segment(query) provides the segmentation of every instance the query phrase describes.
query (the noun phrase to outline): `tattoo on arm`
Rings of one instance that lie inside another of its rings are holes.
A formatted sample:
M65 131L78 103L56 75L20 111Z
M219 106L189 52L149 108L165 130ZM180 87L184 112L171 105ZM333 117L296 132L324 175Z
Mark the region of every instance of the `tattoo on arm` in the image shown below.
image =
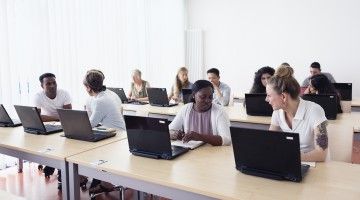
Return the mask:
M326 125L327 127L327 121L322 122L318 127L317 127L319 131L316 136L316 144L322 148L324 150L328 148L328 139Z

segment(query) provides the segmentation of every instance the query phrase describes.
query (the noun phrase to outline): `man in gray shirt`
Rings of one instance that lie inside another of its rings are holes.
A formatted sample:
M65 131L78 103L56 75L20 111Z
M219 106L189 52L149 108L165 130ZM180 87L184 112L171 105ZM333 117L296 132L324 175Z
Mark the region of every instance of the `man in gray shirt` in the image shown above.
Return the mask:
M212 83L214 87L213 102L220 105L224 106L228 106L229 104L230 99L231 89L228 85L222 82L220 82L220 74L219 70L215 68L212 68L207 71L208 80Z
M323 74L328 78L331 83L335 83L336 82L334 78L330 73L322 72L321 71L321 67L319 63L317 62L313 62L310 67L310 72L311 76L307 77L304 81L303 80L302 87L308 87L310 83L310 78L315 75L319 74Z

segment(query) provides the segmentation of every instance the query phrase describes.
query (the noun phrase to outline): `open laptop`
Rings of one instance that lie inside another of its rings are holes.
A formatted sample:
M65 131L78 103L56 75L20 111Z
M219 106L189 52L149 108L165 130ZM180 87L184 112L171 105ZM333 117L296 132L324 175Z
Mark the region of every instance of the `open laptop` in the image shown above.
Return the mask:
M60 125L44 124L41 119L39 111L36 107L14 105L16 111L24 128L24 131L28 133L37 134L47 135L50 134L60 132L62 131L62 126Z
M253 93L252 94L246 93L245 96L245 103L247 115L258 116L272 116L273 110L271 106L268 102L265 101L266 95L267 94Z
M132 154L140 156L153 158L160 159L165 159L169 160L174 158L188 151L190 149L186 148L177 146L172 146L170 140L170 136L168 126L168 121L165 119L154 118L135 116L124 116L126 125L127 135L129 146L129 150Z
M144 102L131 99L128 99L123 89L124 88L116 88L108 87L106 88L112 91L118 95L122 102L122 103L127 104L131 104L144 105L149 103L145 102Z
M86 111L75 110L63 109L57 109L60 119L62 125L64 130L64 136L68 138L73 139L85 141L95 142L108 138L112 137L116 135L116 131L110 132L100 131L93 130L90 123L88 115Z
M351 101L352 99L352 83L333 83L334 86L336 90L340 93L341 99L341 100L346 101Z
M305 174L309 170L309 165L301 164L300 152L299 135L295 133L280 132L264 130L241 128L230 127L234 155L236 168L243 173L250 175L279 180L287 180L296 182L300 182Z
M165 107L169 107L178 105L179 104L175 103L170 104L169 101L167 94L166 88L146 88L149 100L150 105L155 106Z
M191 102L192 89L182 89L182 93L183 103L186 104L190 102Z
M337 116L338 110L336 95L328 94L306 94L302 96L302 99L314 102L318 104L324 109L325 113L327 119L331 120L335 120Z
M0 127L14 127L21 126L21 122L20 121L15 119L11 119L11 118L7 112L4 106L2 105L4 104L0 104Z

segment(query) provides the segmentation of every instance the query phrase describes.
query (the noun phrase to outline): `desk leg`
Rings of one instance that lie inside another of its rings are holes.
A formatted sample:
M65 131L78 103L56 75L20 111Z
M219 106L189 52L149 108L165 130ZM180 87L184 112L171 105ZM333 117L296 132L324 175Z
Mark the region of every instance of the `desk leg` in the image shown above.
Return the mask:
M68 200L69 198L69 180L68 164L69 163L65 161L60 164L61 176L62 193L62 199L64 200Z
M70 199L72 200L76 200L80 199L80 191L79 187L80 183L78 169L78 165L73 163L69 163L69 187Z
M22 159L18 159L18 173L22 173L23 171L23 160Z

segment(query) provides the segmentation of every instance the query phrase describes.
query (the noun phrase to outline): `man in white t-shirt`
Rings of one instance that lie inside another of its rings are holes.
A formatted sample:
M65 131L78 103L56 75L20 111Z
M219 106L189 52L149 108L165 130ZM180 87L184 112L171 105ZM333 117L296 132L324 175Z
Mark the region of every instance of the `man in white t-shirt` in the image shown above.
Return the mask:
M43 91L39 92L35 95L34 102L35 106L40 109L42 121L46 122L47 121L58 121L59 117L56 109L62 108L67 109L72 109L71 100L69 93L64 90L57 88L56 78L54 74L50 73L44 73L39 78Z

